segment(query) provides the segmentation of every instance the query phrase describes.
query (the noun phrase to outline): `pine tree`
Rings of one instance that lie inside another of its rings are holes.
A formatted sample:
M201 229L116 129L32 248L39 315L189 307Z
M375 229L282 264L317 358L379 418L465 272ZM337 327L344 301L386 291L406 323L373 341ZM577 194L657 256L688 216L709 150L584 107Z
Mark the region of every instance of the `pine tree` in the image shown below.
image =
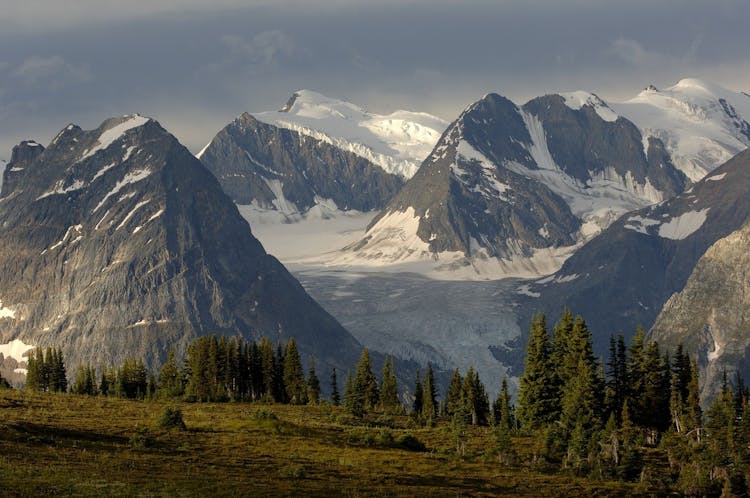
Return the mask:
M546 321L544 315L539 313L532 319L530 336L528 341L524 372L519 381L518 404L519 418L525 430L535 430L552 423L556 420L559 414L559 392L556 386L557 381L554 366L551 361L550 354L549 336L546 327Z
M398 395L398 390L393 359L386 358L384 363L381 377L380 396L380 408L387 413L397 413L402 411L402 407Z
M553 335L550 342L550 354L551 362L555 367L556 379L554 379L554 385L560 389L562 385L566 383L574 373L575 368L571 365L567 365L567 359L571 345L571 337L573 330L575 319L570 309L565 307L560 318L553 328Z
M354 390L360 394L362 398L362 406L365 411L376 407L378 402L379 393L377 380L372 371L369 351L365 348L361 354L360 359L357 365L354 380Z
M29 353L27 363L27 371L25 389L34 392L40 392L44 390L42 382L43 358L43 354L42 349L38 347L35 351Z
M285 398L289 403L296 404L307 404L307 383L305 379L298 350L294 338L290 338L287 342L284 355L284 368L283 375L285 391L286 393Z
M455 369L446 392L445 401L445 411L448 416L452 416L455 412L461 408L462 398L462 388L463 380L458 369Z
M321 390L320 380L317 376L315 366L315 361L312 355L309 362L309 369L307 383L307 398L309 403L315 405L319 403Z
M286 395L286 388L284 382L284 378L285 362L284 351L280 342L276 346L276 352L274 362L274 383L272 391L274 399L278 402L283 403L289 402Z
M347 371L347 375L345 383L344 405L350 413L356 417L362 417L365 411L364 406L364 397L362 392L356 388L355 381L350 371Z
M337 372L335 366L332 370L330 381L331 385L331 401L334 406L338 406L341 401L337 383Z
M277 382L275 378L277 369L275 365L276 359L271 341L267 337L262 337L260 344L261 367L262 389L262 396L265 401L274 401L274 393Z
M484 386L479 377L478 373L470 366L466 373L462 387L463 399L463 404L467 409L470 416L472 425L484 425L488 423L490 411L489 400Z
M437 403L435 386L434 375L431 364L428 364L428 368L424 378L423 389L423 398L422 415L425 420L430 420L434 419L437 413Z
M616 338L612 335L610 339L609 360L607 364L607 378L605 388L605 416L614 415L617 422L622 411L622 406L627 395L628 380L627 377L627 350L625 344L624 336L620 333Z
M62 349L52 349L52 360L50 364L50 390L56 392L67 392L67 375Z
M423 385L421 379L421 372L417 370L415 382L414 393L414 398L412 406L412 415L415 417L419 417L423 411L424 399L424 392Z
M703 416L700 401L699 373L696 361L691 363L691 377L688 386L688 393L685 410L685 429L687 433L700 428L704 425L702 420Z
M176 398L182 395L183 391L183 387L181 375L175 359L174 349L170 348L167 359L160 372L158 382L158 395L163 398L169 399Z
M511 397L509 392L507 374L504 374L500 391L493 405L493 417L495 425L509 431L514 427L514 423L511 402Z

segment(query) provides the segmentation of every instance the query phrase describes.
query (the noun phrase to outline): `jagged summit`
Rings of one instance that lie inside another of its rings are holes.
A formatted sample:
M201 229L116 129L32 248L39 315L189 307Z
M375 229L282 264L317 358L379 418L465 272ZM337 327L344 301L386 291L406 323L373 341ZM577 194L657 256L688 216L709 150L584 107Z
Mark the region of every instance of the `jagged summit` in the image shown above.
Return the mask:
M268 255L212 174L157 122L136 114L109 119L96 129L87 131L71 124L60 132L46 148L25 143L14 149L14 159L6 166L6 182L0 202L0 303L8 312L0 315L0 344L19 338L27 344L62 346L71 365L83 361L99 365L120 362L128 354L145 359L150 366L158 366L170 346L183 353L192 338L205 334L240 335L250 339L266 335L276 340L294 336L306 354L314 354L320 364L345 365L355 361L360 346L338 323L312 300L298 283L273 256Z
M345 248L334 260L339 264L374 265L436 260L441 267L457 268L472 266L487 276L513 276L538 275L554 271L576 246L610 224L622 213L662 200L685 189L685 178L671 164L659 140L644 141L635 125L619 116L596 95L586 92L540 96L519 107L507 98L491 93L469 106L448 129L415 175L372 223L362 240Z
M740 93L729 90L715 83L695 78L686 78L665 89L648 88L626 102L612 104L612 108L638 125L645 137L657 137L664 143L675 165L693 181L698 181L716 167L750 145L750 100Z

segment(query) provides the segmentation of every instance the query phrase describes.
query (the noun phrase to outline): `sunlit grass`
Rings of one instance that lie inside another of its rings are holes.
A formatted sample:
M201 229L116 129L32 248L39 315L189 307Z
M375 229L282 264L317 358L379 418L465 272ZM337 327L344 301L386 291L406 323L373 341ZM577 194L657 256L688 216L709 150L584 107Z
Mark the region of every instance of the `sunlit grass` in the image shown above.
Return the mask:
M102 496L155 495L206 496L224 495L321 496L633 496L638 490L635 485L603 482L543 473L527 463L531 445L527 439L515 440L520 456L518 465L502 467L489 451L493 440L488 428L470 429L464 458L455 455L455 444L447 424L422 429L407 417L373 417L364 422L352 420L341 408L325 406L306 407L241 403L197 404L154 401L140 402L106 398L0 391L0 493L5 496L41 496L64 495ZM159 420L167 406L182 409L186 430L160 428ZM404 434L414 436L426 446L425 452L392 447Z

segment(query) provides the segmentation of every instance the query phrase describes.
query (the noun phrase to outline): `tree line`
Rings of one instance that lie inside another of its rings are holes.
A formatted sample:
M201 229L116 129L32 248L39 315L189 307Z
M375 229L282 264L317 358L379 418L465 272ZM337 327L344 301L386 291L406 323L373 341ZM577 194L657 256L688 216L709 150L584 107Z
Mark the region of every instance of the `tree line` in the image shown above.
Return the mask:
M519 380L516 433L533 436L537 442L537 458L577 474L629 480L653 480L691 496L747 496L750 473L750 393L742 378L737 374L734 387L730 386L725 374L720 394L703 414L700 401L699 373L697 364L679 344L674 354L661 350L658 343L646 337L640 326L627 346L622 335L610 339L609 359L603 365L593 354L591 334L584 319L566 309L549 333L544 315L538 314L532 319L523 374ZM651 448L666 452L669 464L667 474L660 476L651 475L643 462Z

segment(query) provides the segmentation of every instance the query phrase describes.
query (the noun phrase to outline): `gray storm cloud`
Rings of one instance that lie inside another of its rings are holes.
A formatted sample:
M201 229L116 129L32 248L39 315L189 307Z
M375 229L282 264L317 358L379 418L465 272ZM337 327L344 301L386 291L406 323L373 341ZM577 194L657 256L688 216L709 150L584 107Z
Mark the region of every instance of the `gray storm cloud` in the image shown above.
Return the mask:
M69 121L92 128L109 115L137 112L155 117L194 151L202 147L223 124L242 112L278 108L295 89L308 88L382 112L403 108L428 111L450 120L468 104L492 90L519 102L547 92L587 89L613 101L628 98L650 83L662 87L688 75L712 80L736 90L750 90L750 57L746 50L746 20L750 14L750 5L746 0L609 2L588 0L470 1L363 2L359 1L288 2L184 1L115 2L83 0L63 5L57 1L13 2L0 13L0 158L8 158L11 146L28 137L46 142Z

